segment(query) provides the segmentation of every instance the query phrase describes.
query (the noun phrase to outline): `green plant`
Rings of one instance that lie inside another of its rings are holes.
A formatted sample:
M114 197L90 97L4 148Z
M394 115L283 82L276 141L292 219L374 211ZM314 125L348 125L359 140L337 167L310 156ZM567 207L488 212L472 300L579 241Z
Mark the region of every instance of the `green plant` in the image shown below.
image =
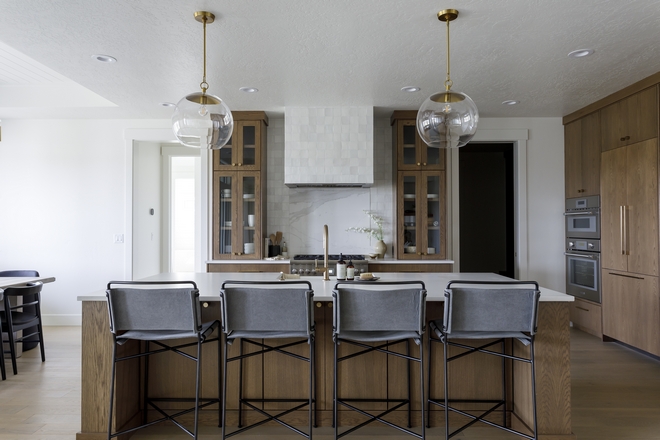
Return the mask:
M378 216L371 212L367 210L363 210L364 213L368 215L375 225L375 228L355 227L351 227L345 230L351 232L365 233L378 240L383 240L383 230L382 226L384 221L382 217Z

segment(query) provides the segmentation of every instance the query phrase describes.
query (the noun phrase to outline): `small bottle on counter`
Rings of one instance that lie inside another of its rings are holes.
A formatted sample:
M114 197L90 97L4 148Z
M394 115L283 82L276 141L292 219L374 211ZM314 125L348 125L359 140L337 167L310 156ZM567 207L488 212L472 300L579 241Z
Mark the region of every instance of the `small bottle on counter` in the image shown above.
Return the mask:
M336 268L336 274L337 280L346 280L347 271L347 267L346 263L343 259L343 254L340 254L340 258L337 263Z
M346 267L346 279L351 281L354 280L355 272L355 268L352 262L352 260L349 260L349 262L347 266Z
M281 252L282 257L284 258L288 258L288 250L286 242L283 242Z

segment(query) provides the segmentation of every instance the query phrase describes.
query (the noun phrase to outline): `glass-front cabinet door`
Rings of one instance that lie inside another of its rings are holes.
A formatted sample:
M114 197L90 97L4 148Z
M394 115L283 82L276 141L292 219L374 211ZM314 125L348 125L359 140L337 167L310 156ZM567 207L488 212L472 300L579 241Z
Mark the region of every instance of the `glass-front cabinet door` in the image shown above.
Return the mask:
M399 170L443 170L445 167L445 149L431 148L423 142L417 133L416 124L416 120L397 120L397 137L396 141L397 149L397 165Z
M260 193L260 178L258 172L230 172L214 171L214 204L213 259L260 259L262 255L261 212Z
M397 254L399 259L445 259L446 238L445 233L446 227L445 208L445 171L398 171L397 230Z
M233 133L229 143L214 153L214 170L252 171L260 169L261 151L261 144L262 140L261 131L261 121L239 121L235 123Z

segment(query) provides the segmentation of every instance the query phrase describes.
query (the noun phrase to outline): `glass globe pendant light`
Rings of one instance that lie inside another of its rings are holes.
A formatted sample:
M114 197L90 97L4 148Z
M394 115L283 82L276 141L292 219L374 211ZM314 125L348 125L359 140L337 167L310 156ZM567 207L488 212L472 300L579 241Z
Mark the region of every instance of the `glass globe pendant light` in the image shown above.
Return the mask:
M454 9L449 9L438 12L438 19L447 23L447 74L445 82L445 91L435 93L425 100L418 111L416 123L418 132L422 140L431 147L446 148L458 148L467 144L476 132L479 116L477 107L473 100L466 94L459 92L451 91L452 83L450 75L449 23L458 17L458 11Z
M204 32L204 64L203 79L200 84L201 92L191 93L180 100L177 104L172 118L173 130L176 137L184 146L206 149L221 149L231 138L234 124L233 117L229 108L219 97L206 93L209 87L206 78L206 25L212 23L215 18L214 14L204 11L199 11L194 14L195 20L203 24Z

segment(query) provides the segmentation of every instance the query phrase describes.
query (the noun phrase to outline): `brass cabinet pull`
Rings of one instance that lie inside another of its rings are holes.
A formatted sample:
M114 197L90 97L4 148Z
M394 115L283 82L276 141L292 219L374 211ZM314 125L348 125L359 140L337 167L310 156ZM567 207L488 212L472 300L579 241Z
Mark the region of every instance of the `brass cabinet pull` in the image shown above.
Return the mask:
M328 305L329 308L332 308L333 307L333 303L331 302L329 302Z
M428 165L426 164L428 163L423 163L424 166Z
M236 163L232 163L232 166L236 166Z
M417 163L417 166L421 166L421 163Z
M316 305L317 308L321 308L322 306L323 305L319 302L317 302Z
M627 220L628 212L627 207L625 204L623 207L623 225L624 247L624 255L630 255L629 251L628 234L628 228L627 226L628 222L628 218Z
M575 307L575 308L581 310L589 312L588 311L590 310L582 307L576 306Z
M609 272L610 275L616 276L629 278L641 280L643 280L646 278L636 276L621 274L617 273Z
M242 163L238 163L238 166L242 166Z
M209 306L208 302L205 302L201 305L205 308L208 308Z
M621 255L625 255L624 240L624 207L622 204L620 207L620 241Z

